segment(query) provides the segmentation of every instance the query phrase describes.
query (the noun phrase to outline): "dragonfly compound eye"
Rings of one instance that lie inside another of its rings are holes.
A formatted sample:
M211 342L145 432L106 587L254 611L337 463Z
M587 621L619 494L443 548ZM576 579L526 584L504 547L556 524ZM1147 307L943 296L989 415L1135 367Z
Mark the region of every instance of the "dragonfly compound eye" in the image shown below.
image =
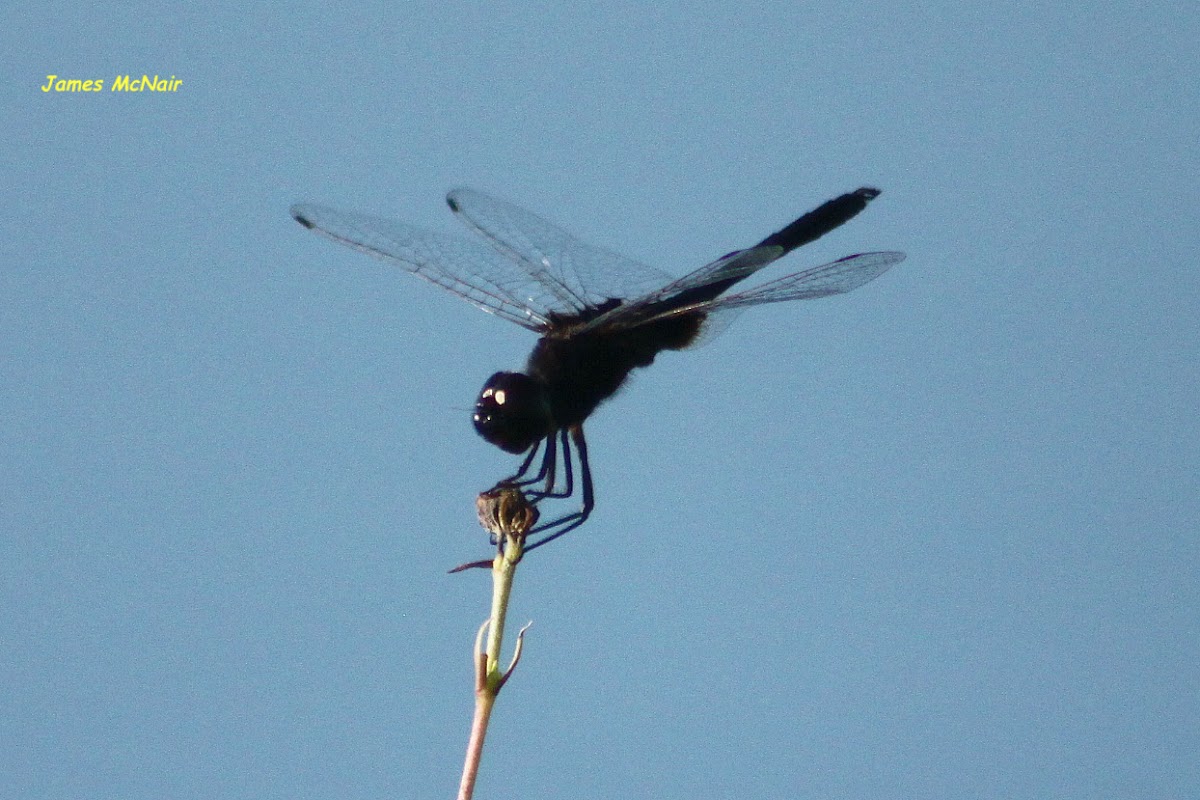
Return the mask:
M499 372L488 379L475 404L473 420L476 431L487 441L510 453L524 452L547 435L552 429L543 388L536 380L523 373Z

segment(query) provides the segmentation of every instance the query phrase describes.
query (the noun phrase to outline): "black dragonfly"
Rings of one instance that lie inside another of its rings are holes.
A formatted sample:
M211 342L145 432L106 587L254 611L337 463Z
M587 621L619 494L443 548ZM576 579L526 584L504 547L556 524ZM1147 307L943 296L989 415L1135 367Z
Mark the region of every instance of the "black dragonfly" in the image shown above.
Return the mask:
M723 293L778 259L849 221L881 192L865 186L827 202L749 248L732 252L679 279L617 254L580 241L529 211L471 189L457 189L446 197L451 210L482 239L478 241L435 233L384 219L307 204L293 205L290 213L299 223L340 243L388 261L540 336L523 372L497 372L487 380L474 406L473 421L478 434L510 454L527 454L516 473L496 485L519 487L534 504L545 498L568 498L574 493L573 447L579 466L582 501L578 510L537 526L529 533L541 536L525 548L533 550L582 524L594 508L594 494L583 424L596 407L617 392L633 369L650 365L662 350L681 350L694 343L713 316L752 305L822 297L847 292L869 282L905 258L899 251L855 254L730 295ZM564 478L561 488L556 479L560 447ZM528 475L540 448L543 454L537 474Z

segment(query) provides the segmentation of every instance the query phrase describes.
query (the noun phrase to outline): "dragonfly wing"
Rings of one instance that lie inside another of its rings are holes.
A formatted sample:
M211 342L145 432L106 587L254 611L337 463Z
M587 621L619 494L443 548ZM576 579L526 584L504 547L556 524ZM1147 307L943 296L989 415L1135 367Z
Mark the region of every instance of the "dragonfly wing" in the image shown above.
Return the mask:
M691 311L701 311L710 315L721 311L769 303L818 298L848 292L873 280L906 258L904 253L888 251L851 255L830 263L786 276L736 294L721 297L711 301L671 310L664 314L656 315L653 319Z
M461 188L448 193L447 202L464 223L487 240L490 245L517 264L558 299L560 304L579 312L610 299L635 296L661 286L672 278L668 274L613 252L582 242L561 228L522 208L471 189Z
M631 327L690 312L702 312L709 318L702 340L709 341L715 333L713 318L731 311L755 305L823 297L848 292L873 280L904 259L905 254L897 252L874 252L849 256L827 264L777 279L740 293L681 304L668 297L666 301L631 304L630 309L623 305L592 321L589 325L606 324L612 327ZM745 253L751 253L760 248L755 248Z
M447 290L480 308L531 330L539 331L549 322L549 314L559 306L557 297L546 293L546 287L481 243L427 231L389 220L350 212L344 212L313 204L298 204L291 208L291 215L303 225L335 241L384 260Z
M870 202L880 194L878 189L863 187L823 203L749 249L733 252L659 289L618 307L589 323L588 328L597 328L603 325L615 327L630 327L707 305L732 286L795 249L815 240L844 224L864 210ZM777 300L798 299L780 296Z
M691 309L710 301L731 285L751 275L779 258L785 251L779 246L760 246L732 253L662 287L623 304L589 322L584 331L601 327L628 328L670 315L681 308Z

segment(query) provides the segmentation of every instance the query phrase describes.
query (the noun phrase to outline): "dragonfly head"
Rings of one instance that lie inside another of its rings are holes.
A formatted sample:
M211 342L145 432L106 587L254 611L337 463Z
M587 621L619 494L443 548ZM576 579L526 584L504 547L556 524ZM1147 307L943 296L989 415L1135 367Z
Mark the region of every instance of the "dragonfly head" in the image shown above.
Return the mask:
M509 453L518 454L524 452L552 432L551 417L542 385L525 373L497 372L488 379L477 400L473 415L474 427L481 437Z

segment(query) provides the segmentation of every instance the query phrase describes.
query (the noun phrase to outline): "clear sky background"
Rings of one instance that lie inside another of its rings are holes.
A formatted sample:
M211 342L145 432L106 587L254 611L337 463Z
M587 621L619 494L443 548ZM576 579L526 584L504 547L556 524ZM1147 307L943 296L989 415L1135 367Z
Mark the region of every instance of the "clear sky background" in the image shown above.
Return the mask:
M759 239L825 199L866 184L885 192L861 217L775 267L796 269L862 250L903 249L908 261L846 297L754 309L704 349L664 356L588 423L599 506L588 525L529 558L518 573L513 620L534 620L522 665L499 699L477 794L487 798L1168 798L1200 795L1200 525L1198 152L1200 7L1186 2L678 3L434 3L11 4L0 13L4 148L0 184L0 798L449 798L456 790L472 705L470 647L491 591L485 571L447 576L447 567L488 554L473 498L517 463L473 434L468 412L486 376L522 364L534 338L392 268L317 238L288 218L289 204L308 199L456 232L444 191L467 184L526 206L591 241L677 274ZM105 79L146 72L183 80L175 94L44 94L46 75Z

